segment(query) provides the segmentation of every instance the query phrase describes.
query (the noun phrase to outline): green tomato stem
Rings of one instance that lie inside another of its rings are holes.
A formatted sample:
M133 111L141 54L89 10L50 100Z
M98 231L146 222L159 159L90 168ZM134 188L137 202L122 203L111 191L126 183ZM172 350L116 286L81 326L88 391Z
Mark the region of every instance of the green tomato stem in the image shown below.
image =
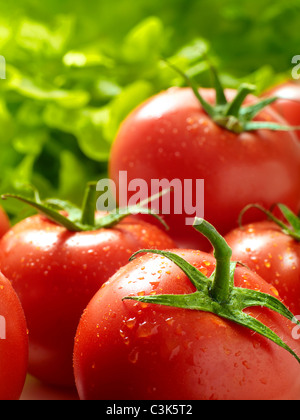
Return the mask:
M289 223L289 225L283 222L274 215L271 211L267 210L258 204L251 204L245 207L240 214L239 219L239 226L242 227L243 225L242 220L245 213L249 210L253 208L257 209L264 213L269 219L280 227L283 233L289 236L295 240L299 242L300 240L300 218L295 214L285 205L279 203L274 206L278 206L283 215Z
M225 240L217 231L214 227L204 220L197 218L195 222L194 226L196 230L204 235L211 243L214 248L214 254L216 261L216 269L213 283L210 291L211 297L219 303L226 302L229 300L230 294L232 288L231 275L231 263L232 251Z
M118 208L104 216L100 215L96 216L96 182L89 182L87 185L83 202L81 209L67 201L59 199L49 199L41 201L38 193L36 191L33 199L17 195L9 194L1 195L2 199L6 199L11 198L16 199L34 208L40 213L44 215L54 222L72 232L92 231L104 228L110 228L114 226L125 218L130 215L143 214L148 214L156 218L163 226L166 230L170 229L161 217L154 211L144 206L161 197L171 190L167 189L151 197L144 200L139 204L122 209ZM63 212L68 213L65 216Z
M87 185L85 192L82 208L82 214L81 221L82 225L86 225L94 227L95 225L95 218L96 196L96 183L94 182L89 182Z
M272 121L259 121L253 120L259 112L278 99L277 97L264 99L258 102L248 106L243 106L245 100L248 95L255 92L256 88L254 85L244 83L240 86L234 99L228 103L225 92L218 74L214 67L210 64L208 58L206 57L213 76L214 83L214 87L216 94L216 101L215 106L209 103L200 92L195 82L189 78L186 74L171 63L167 62L168 65L184 78L186 82L191 88L203 109L217 125L228 131L238 134L259 130L286 131L292 131L299 130L300 127L296 126L283 125Z
M203 274L193 265L189 263L183 258L176 254L171 252L158 250L141 250L134 254L131 259L135 258L140 254L146 253L157 254L167 258L180 268L190 280L192 284L196 287L196 291L190 294L176 295L172 294L166 295L134 296L129 296L122 299L140 302L173 307L189 310L195 310L213 313L222 318L232 321L239 325L249 329L272 341L290 353L300 364L300 358L278 335L264 324L244 311L246 308L255 307L264 307L276 312L299 326L300 323L283 303L273 296L254 290L234 286L234 277L237 263L231 262L231 250L225 241L212 225L202 219L195 219L194 227L209 239L214 247L216 262L216 268L212 275L208 278Z
M239 113L242 106L247 96L255 91L255 87L252 85L246 84L242 84L238 90L237 94L232 102L227 105L227 108L225 112L225 116L233 116L237 118L239 117Z

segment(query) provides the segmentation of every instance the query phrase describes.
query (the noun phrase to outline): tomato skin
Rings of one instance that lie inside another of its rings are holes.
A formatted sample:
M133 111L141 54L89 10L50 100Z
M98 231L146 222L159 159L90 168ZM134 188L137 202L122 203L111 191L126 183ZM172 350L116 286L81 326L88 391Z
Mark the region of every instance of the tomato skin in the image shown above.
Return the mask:
M144 179L150 188L152 179L178 179L182 182L187 179L204 179L205 187L205 213L197 216L203 217L224 235L237 226L238 217L243 208L250 203L258 203L267 208L277 202L285 204L297 213L300 208L300 145L294 132L273 132L265 130L235 134L216 125L201 107L192 90L188 88L173 88L155 96L140 106L123 122L113 145L110 162L110 177L118 187L120 171L127 171L128 184L135 179ZM209 241L186 228L186 213L178 215L172 213L164 218L170 227L170 233L179 247L209 250ZM273 121L286 124L269 106L256 117L261 121ZM261 212L252 211L247 214L247 222L262 220ZM201 92L206 101L213 102L215 95L211 89L202 89ZM197 196L194 184L193 195L195 201ZM232 98L233 92L227 91L228 98ZM248 102L254 101L253 97Z
M8 232L8 231L10 227L10 223L8 218L6 214L2 208L0 208L0 238L2 238L5 233Z
M224 237L233 252L233 259L242 262L258 274L269 283L276 287L281 297L285 303L295 315L300 315L300 243L282 232L281 228L273 222L268 221L248 225L234 230Z
M27 372L28 358L28 340L27 327L23 309L19 300L9 281L0 273L0 315L5 319L5 339L0 339L0 400L17 400L20 398L25 382ZM2 337L2 329L1 334Z
M266 97L270 97L275 96L281 98L274 103L271 107L276 110L291 126L300 126L300 83L295 81L290 80L286 82L272 88L272 89L263 95ZM300 140L300 130L295 131Z
M164 248L173 247L174 243L165 233L154 226L136 220L132 217L127 218L113 228L89 232L73 233L41 216L34 216L19 223L3 238L0 250L0 268L12 283L23 305L30 331L29 352L29 372L40 380L50 384L62 386L75 386L72 365L73 344L77 326L82 312L89 301L107 279L117 271L121 266L126 264L133 253L142 248Z
M127 296L157 294L187 294L195 291L194 287L182 271L166 258L147 254L125 266L95 295L82 315L77 332L74 349L74 371L79 396L83 400L188 400L299 399L300 391L299 364L289 354L271 342L244 328L210 313L121 300ZM296 349L300 344L291 338L289 322L266 309L253 308L246 311L273 328L282 337ZM237 286L254 288L276 296L276 290L256 275L243 267L236 269L235 282ZM215 260L211 255L191 250L176 250L178 254L209 276L215 268Z

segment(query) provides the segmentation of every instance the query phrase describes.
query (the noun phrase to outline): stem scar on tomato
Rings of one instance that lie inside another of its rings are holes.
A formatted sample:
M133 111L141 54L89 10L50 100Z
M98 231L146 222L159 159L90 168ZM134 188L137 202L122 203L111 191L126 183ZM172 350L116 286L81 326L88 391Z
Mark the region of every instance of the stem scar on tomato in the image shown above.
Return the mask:
M254 290L240 288L234 286L234 276L237 264L231 261L232 251L224 239L216 230L213 226L203 219L196 218L194 224L195 229L208 238L214 248L214 253L216 260L216 268L212 275L208 278L196 268L179 256L173 253L167 251L153 250L141 250L134 254L131 259L134 259L139 253L151 253L160 255L166 257L174 263L185 273L197 290L194 293L186 295L160 295L136 297L132 296L125 297L123 300L134 300L140 302L149 303L191 310L195 310L213 313L223 318L234 322L253 331L270 340L287 351L294 356L300 364L300 359L296 353L275 333L261 322L244 312L245 308L256 307L265 307L283 316L292 322L300 324L295 318L291 311L278 299L270 295Z

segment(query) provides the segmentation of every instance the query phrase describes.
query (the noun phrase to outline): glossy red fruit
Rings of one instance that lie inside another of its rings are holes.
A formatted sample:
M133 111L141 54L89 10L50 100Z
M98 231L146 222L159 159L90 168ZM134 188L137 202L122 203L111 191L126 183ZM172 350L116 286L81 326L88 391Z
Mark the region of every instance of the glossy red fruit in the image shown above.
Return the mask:
M243 208L250 203L259 203L267 208L277 202L282 202L296 212L300 209L300 145L294 132L274 131L267 129L237 133L221 126L214 121L203 108L191 88L173 88L149 99L130 114L121 126L112 148L109 171L118 188L120 171L127 171L127 184L136 179L144 179L150 190L152 180L180 180L182 187L185 180L193 180L193 187L181 204L183 209L182 214L175 214L171 206L171 213L164 218L170 227L170 233L179 246L205 250L209 250L208 241L186 228L186 217L203 216L185 212L185 204L193 200L194 206L197 199L202 200L196 192L196 179L204 179L204 216L221 234L225 234L237 226L238 217ZM286 124L278 114L270 107L265 107L255 118L255 122L278 123ZM216 95L212 89L199 90L208 103L214 103ZM264 216L254 211L247 214L248 222L261 220ZM232 99L236 92L226 91L227 98ZM244 104L250 105L258 100L251 97ZM175 198L171 195L171 204ZM121 202L121 207L127 203Z
M248 225L234 230L224 237L232 249L233 253L233 259L244 263L251 269L260 275L264 279L275 287L286 304L295 315L300 315L300 243L282 231L280 227L273 222L268 221Z
M77 326L81 315L88 302L103 284L107 280L122 266L126 264L132 253L146 246L152 248L172 248L175 244L163 231L152 225L137 220L133 217L128 217L113 227L81 232L72 232L43 216L33 216L15 225L3 239L0 250L0 269L11 281L24 307L30 333L29 372L44 382L62 386L74 386L72 363L73 344Z
M292 126L300 126L300 83L296 81L291 80L274 87L262 96L269 97L274 96L280 98L271 106ZM299 140L300 138L300 130L296 131Z
M27 372L28 358L28 337L26 321L21 304L9 281L0 273L0 400L17 400L20 398L24 385Z
M3 209L0 208L0 238L8 231L10 227L10 223L8 218L6 214Z
M211 295L213 288L206 289L205 284L209 284L211 276L216 280L216 261L213 256L199 251L187 250L177 250L172 254L180 257L192 272L196 282L195 272L202 275L197 294L195 286L180 267L165 256L171 252L158 255L147 254L140 257L118 271L91 300L80 321L75 341L74 354L74 370L79 397L84 400L212 400L299 399L300 392L299 361L281 347L232 320L237 316L243 324L245 314L250 315L246 322L256 325L258 320L270 328L296 351L300 349L299 342L293 339L291 332L293 324L278 314L256 304L237 315L239 310L234 302L236 294L248 293L252 297L248 302L252 305L255 291L265 292L263 299L279 296L276 289L254 273L244 267L236 267L234 275L235 290L229 289L228 300L220 301ZM219 279L224 280L221 264L226 260L226 271L230 264L230 252L226 249L226 258L218 254ZM170 306L175 300L183 306ZM219 310L225 315L216 315Z

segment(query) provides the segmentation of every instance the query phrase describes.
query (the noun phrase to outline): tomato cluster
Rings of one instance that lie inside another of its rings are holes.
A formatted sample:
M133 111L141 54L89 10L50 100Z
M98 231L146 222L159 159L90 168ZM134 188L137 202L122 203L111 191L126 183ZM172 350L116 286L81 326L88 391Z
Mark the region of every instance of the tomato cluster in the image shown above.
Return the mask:
M281 101L279 106L268 93L259 100L251 94L252 86L244 85L238 91L223 90L216 75L216 89L178 88L173 88L150 99L135 110L122 124L112 148L109 171L118 188L119 173L126 170L128 183L136 179L143 179L150 189L153 180L204 180L205 215L189 214L181 202L182 213L171 211L163 217L170 231L158 226L153 217L163 222L155 213L138 205L125 211L106 213L95 212L95 185L90 183L81 209L63 200L42 200L6 195L5 199L18 199L34 207L41 214L27 218L9 229L7 217L0 212L0 319L5 321L5 336L0 334L0 399L19 399L27 372L46 383L59 387L76 387L80 399L121 400L209 400L300 399L300 343L292 332L298 327L295 316L300 314L300 143L295 130L287 124L300 125L300 118L293 107L298 105L296 101ZM186 226L186 219L193 216L194 226ZM118 208L125 209L129 202L120 202ZM196 197L195 184L191 194ZM172 198L173 190L166 195Z

